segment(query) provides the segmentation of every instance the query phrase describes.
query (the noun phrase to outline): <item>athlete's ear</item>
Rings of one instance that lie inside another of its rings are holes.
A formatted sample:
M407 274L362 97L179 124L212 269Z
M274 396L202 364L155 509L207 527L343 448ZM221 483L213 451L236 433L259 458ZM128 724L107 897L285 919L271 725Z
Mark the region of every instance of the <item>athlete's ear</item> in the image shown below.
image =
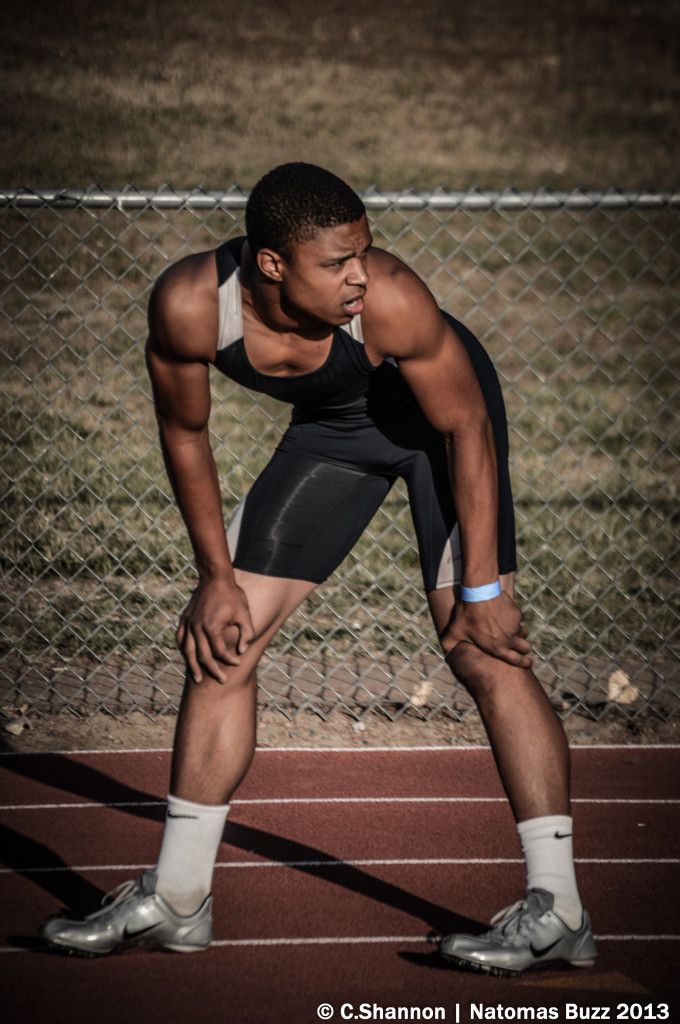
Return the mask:
M279 283L283 280L283 268L285 261L281 255L270 249L263 248L258 251L256 258L259 269L269 280Z

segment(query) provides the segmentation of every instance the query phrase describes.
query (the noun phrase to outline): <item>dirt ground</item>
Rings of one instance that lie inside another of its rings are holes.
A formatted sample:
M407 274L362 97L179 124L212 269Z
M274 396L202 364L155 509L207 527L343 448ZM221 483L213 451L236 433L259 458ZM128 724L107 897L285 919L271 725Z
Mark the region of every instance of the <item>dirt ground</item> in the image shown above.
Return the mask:
M0 185L7 186L84 187L95 180L107 189L126 185L225 188L235 182L248 189L270 166L301 158L330 167L358 188L437 188L573 187L670 188L677 186L680 115L680 1L672 0L622 4L615 0L481 0L473 5L458 0L331 0L317 7L306 0L206 0L190 6L182 0L120 0L112 6L91 0L36 0L13 8L0 39L4 104L0 124Z
M406 714L392 722L373 713L360 723L337 710L327 720L307 711L298 712L293 720L288 720L284 714L269 710L261 717L258 729L258 747L342 747L351 748L372 747L453 746L486 745L486 736L477 715L470 715L461 723L440 715L428 722ZM153 720L136 711L122 721L103 714L84 719L65 714L52 718L6 719L0 739L0 749L21 752L96 749L166 749L172 746L176 716L166 715ZM665 722L654 716L641 716L630 723L620 711L610 710L599 722L573 713L563 722L571 745L600 744L671 744L680 742L680 724L675 720ZM6 730L12 723L24 725L16 735Z
M483 0L474 5L440 0L373 0L332 0L316 10L305 0L207 0L193 7L179 0L123 0L112 6L87 0L35 1L13 10L0 42L4 104L0 125L0 186L85 187L94 180L111 189L131 182L148 189L170 180L177 188L251 186L266 169L283 160L306 159L331 167L359 188L435 188L576 187L666 188L677 186L680 127L680 0L659 0L623 5L616 0ZM303 711L291 721L271 710L260 721L261 746L380 746L476 744L486 742L479 720L469 716L462 724L441 716L426 723L406 714L392 723L373 714L362 724L336 711L327 721ZM176 720L169 714L153 721L136 712L121 722L107 716L12 719L0 724L0 749L33 750L170 747ZM678 742L676 722L640 717L631 722L614 709L598 722L573 714L564 723L572 743Z

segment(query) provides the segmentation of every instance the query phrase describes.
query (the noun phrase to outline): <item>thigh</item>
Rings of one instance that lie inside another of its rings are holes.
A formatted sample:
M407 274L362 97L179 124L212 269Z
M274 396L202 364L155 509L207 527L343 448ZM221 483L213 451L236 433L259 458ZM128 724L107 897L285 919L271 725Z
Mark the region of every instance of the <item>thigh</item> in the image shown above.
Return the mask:
M266 648L271 638L295 610L316 588L316 584L308 581L259 575L235 568L235 581L242 589L247 600L255 633L255 638L252 645L253 649L243 660L254 664Z
M461 580L461 553L459 531L451 486L449 478L447 453L444 439L441 435L432 433L426 448L414 453L407 470L404 474L417 541L424 587L426 593L442 588L450 589Z
M388 477L367 472L345 465L324 461L309 455L279 449L240 505L228 530L227 535L234 566L244 572L256 575L321 583L335 570L352 548L388 492L392 482Z
M442 438L435 449L415 459L409 473L405 474L420 557L424 586L427 593L437 589L453 587L460 584L462 576L462 562L460 538L453 494L449 480L448 463L444 442ZM505 484L506 474L499 473L497 557L501 577L514 573L516 569L516 553L513 503L508 480Z

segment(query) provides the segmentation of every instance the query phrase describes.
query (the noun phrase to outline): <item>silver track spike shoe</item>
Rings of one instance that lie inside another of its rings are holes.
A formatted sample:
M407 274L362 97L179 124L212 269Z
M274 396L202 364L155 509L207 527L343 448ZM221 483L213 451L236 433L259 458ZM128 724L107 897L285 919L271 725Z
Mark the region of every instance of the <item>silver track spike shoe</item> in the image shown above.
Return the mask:
M195 952L205 949L210 943L212 935L211 907L212 897L208 896L199 909L193 915L183 916L175 912L155 890L156 878L154 871L147 870L139 879L123 883L102 899L102 908L81 920L72 920L56 915L48 918L39 928L39 935L53 947L72 953L93 956L104 955L135 946L184 952Z
M573 931L553 912L554 896L547 891L536 888L527 891L524 899L496 915L491 922L491 929L478 937L454 933L443 938L439 950L445 959L454 965L499 976L512 976L553 961L565 961L573 966L590 967L595 963L597 952L587 915L584 911L581 927Z

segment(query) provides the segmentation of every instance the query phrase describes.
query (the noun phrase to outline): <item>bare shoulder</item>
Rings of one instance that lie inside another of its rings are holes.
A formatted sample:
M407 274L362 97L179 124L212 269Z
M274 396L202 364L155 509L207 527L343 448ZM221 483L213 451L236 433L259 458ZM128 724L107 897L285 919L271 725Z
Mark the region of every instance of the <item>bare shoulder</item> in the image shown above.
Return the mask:
M190 255L167 268L155 284L149 304L149 344L152 349L168 358L180 360L210 360L214 358L217 342L218 314L217 273L214 250Z
M412 350L426 344L439 330L443 321L435 299L421 278L399 258L383 250L372 248L369 254L368 270L369 280L362 326L367 344L376 355L384 356L388 354L397 357L411 354Z
M425 287L413 270L397 256L385 250L372 246L368 254L368 269L371 288L376 290L377 296L386 298L389 296L394 298L396 293L400 293L405 289Z

